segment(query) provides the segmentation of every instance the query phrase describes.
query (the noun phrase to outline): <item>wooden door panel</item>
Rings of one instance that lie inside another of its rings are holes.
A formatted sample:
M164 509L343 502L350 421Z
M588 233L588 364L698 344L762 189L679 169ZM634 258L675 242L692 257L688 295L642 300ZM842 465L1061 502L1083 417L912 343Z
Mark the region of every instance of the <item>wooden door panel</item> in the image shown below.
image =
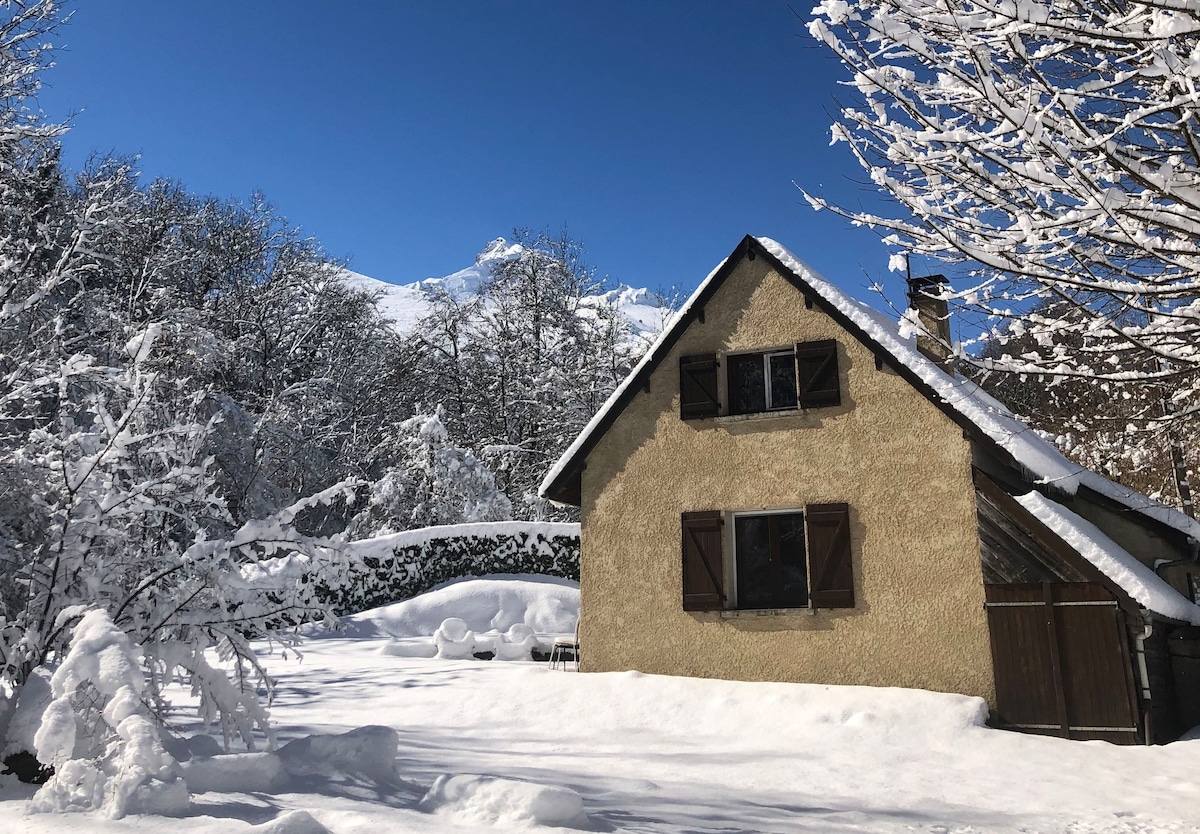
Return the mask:
M1002 725L1034 732L1051 733L1071 738L1099 738L1121 743L1137 743L1138 711L1133 695L1132 674L1126 649L1123 616L1110 593L1097 583L1029 583L986 586L986 602L997 691L997 712Z

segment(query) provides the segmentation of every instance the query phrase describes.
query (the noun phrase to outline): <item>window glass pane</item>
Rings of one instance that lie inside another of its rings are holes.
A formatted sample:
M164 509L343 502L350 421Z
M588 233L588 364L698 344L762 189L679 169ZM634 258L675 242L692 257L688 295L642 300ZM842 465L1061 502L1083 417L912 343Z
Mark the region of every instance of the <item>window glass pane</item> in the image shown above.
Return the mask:
M735 516L735 542L737 569L737 607L744 609L767 608L773 607L773 579L768 516Z
M777 354L769 356L770 370L771 409L795 408L797 403L795 360L794 354L790 352L785 354Z
M730 388L731 413L738 414L760 412L766 410L766 384L763 357L759 355L734 356L729 358L731 375Z
M777 525L778 535L778 549L780 584L778 600L776 607L806 607L808 603L807 571L804 533L803 514L797 513L771 516Z

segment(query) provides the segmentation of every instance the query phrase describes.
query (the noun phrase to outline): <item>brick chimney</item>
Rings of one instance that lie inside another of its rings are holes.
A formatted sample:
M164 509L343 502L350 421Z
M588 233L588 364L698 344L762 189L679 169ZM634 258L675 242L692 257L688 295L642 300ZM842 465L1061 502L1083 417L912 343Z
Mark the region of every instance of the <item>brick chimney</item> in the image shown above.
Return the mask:
M907 278L909 308L916 311L921 324L933 337L917 334L916 346L920 352L949 372L953 371L954 359L950 347L951 339L948 304L946 300L934 297L944 291L947 280L942 274Z

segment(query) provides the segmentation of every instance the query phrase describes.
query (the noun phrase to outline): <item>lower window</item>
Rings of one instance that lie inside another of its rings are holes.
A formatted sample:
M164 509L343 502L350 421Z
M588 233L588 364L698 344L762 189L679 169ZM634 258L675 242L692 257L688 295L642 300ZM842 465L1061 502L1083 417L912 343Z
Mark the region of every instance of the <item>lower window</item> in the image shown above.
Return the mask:
M853 608L855 604L848 504L809 504L803 508L728 514L716 509L682 514L682 578L684 610L698 611L730 609ZM732 520L732 552L726 556L725 526L727 517Z
M734 515L735 582L733 607L753 609L807 607L809 602L803 513L744 514Z

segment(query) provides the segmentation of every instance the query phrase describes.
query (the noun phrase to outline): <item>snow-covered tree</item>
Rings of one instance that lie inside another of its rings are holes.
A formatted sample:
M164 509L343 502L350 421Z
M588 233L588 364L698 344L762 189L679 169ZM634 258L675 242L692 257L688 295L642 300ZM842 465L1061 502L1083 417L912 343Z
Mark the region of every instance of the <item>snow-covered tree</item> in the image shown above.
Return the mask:
M1155 426L1155 418L1163 414L1163 402L1170 387L1159 381L1128 380L1119 384L1104 380L1031 374L997 373L964 364L963 369L1031 426L1055 438L1061 449L1078 463L1165 502L1182 506L1189 495L1186 485L1181 495L1177 466L1198 471L1200 446L1179 443L1181 425L1174 431ZM1027 329L1022 321L1014 321L999 334L984 341L979 359L1003 361L1004 354L1045 357L1062 341L1079 341L1079 334L1068 329ZM1038 304L1030 313L1047 322L1068 321L1081 314L1076 308L1055 301Z
M56 141L63 128L42 124L30 101L49 53L47 42L59 19L55 2L0 2L9 19L0 24L0 722L0 758L29 751L30 738L7 733L28 684L68 657L72 633L89 612L98 612L139 650L146 678L138 697L162 718L164 685L181 675L198 693L204 714L230 736L270 731L257 691L271 686L249 641L257 637L290 641L296 623L332 616L314 597L315 585L334 587L344 573L339 549L306 533L355 492L359 482L343 477L361 464L346 448L374 449L382 433L388 395L371 389L391 344L370 298L343 290L331 264L267 208L192 198L170 182L140 186L132 160L101 158L73 177L61 167ZM246 515L228 512L237 483L216 462L231 414L289 437L289 446L263 444L256 462L301 458L298 448L320 461L299 473L269 471L277 494ZM88 694L83 680L56 693L58 716L99 730L98 745L121 737L114 774L146 734L131 725L122 737L128 703L97 723L112 693ZM229 320L221 304L235 295L252 298L239 311L274 309L274 315ZM270 349L237 353L237 338L261 324L248 344ZM221 665L210 664L209 649L216 649Z
M499 264L476 298L466 304L446 294L435 300L431 314L419 324L410 343L418 361L414 376L424 401L442 400L447 407L446 421L454 435L470 439L493 468L498 483L518 504L520 514L536 518L559 512L536 500L536 487L546 471L597 410L636 359L624 321L612 305L597 299L603 282L583 260L581 245L564 235L518 233L515 254Z
M269 683L248 640L258 636L291 641L290 630L296 623L333 616L313 595L316 581L335 585L341 572L338 549L297 532L294 521L301 512L351 495L353 483L326 490L273 515L238 526L233 523L218 492L206 446L210 425L199 422L203 391L192 394L190 413L177 410L173 382L150 369L149 359L162 327L153 323L127 340L125 366L104 366L85 353L71 357L53 374L23 387L36 401L56 403L52 419L30 431L26 443L7 458L13 465L4 515L12 518L7 570L22 593L14 596L0 621L0 693L15 701L34 669L63 661L71 629L86 610L98 609L143 649L150 681L147 698L164 707L162 688L180 673L200 696L202 710L230 736L237 734L253 745L253 730L269 731L255 688ZM229 682L225 668L213 668L204 654L214 647L231 666L238 684ZM95 702L85 698L76 702L85 714Z
M444 422L444 409L439 404L432 414L418 414L404 421L399 428L399 444L403 451L403 459L374 485L366 506L353 520L352 535L363 538L427 526L511 520L513 507L504 492L497 488L492 471L472 452L452 442Z
M1175 422L1194 427L1200 365L1200 10L1195 4L1107 0L1021 0L826 0L815 8L809 31L836 53L852 72L851 97L833 128L834 142L845 142L876 185L904 209L893 216L836 207L818 195L806 194L815 207L832 209L886 233L885 242L896 249L892 268L903 267L902 250L962 264L964 275L951 299L960 309L991 316L993 336L1009 333L1002 323L1015 319L1047 349L989 356L987 366L1048 377L1080 377L1120 385L1132 379L1161 383L1168 405L1141 413L1142 426ZM1055 304L1054 316L1035 309L1038 302Z

